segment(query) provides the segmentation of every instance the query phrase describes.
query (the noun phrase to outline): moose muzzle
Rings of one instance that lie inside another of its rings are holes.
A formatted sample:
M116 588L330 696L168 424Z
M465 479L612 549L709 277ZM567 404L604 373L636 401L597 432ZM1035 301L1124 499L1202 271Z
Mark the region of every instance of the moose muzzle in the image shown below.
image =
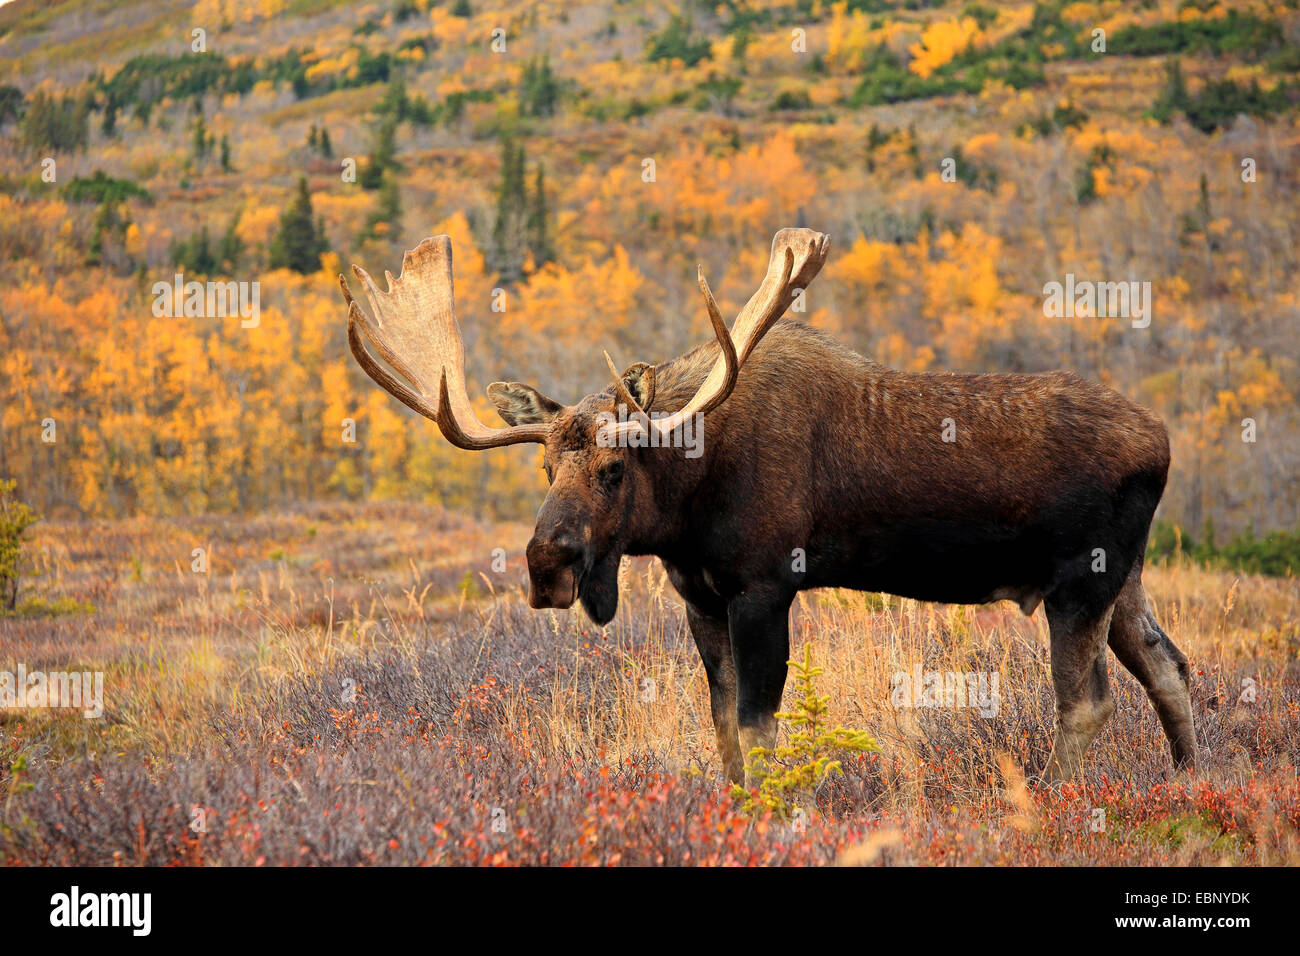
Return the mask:
M569 608L578 597L579 574L584 553L582 549L564 537L544 539L534 535L526 550L530 582L529 601L531 608Z

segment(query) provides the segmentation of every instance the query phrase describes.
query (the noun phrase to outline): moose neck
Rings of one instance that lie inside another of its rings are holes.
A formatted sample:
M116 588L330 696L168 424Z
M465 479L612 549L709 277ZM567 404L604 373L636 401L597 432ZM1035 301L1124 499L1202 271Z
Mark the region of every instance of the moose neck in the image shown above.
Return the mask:
M650 448L637 451L640 465L636 470L637 494L631 497L625 528L626 554L668 556L667 552L679 546L688 532L690 503L707 473L708 454L688 459L681 448Z
M697 419L684 424L679 436L684 441L664 447L643 447L632 452L639 465L634 470L640 485L632 499L625 527L628 554L666 556L665 552L678 547L688 532L690 503L707 475L718 435L709 428L711 416L703 416L703 424ZM702 385L719 355L717 343L707 343L656 367L653 401L648 410L660 414L681 409Z

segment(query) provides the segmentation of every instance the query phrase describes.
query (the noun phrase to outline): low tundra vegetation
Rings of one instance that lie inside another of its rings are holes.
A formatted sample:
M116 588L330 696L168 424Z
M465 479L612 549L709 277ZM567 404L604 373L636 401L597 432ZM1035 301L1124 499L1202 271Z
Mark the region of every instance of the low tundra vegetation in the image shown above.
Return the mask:
M1051 791L1032 783L1050 748L1053 719L1045 623L1006 604L960 609L836 591L804 594L794 611L786 717L764 788L733 795L714 752L706 683L680 604L655 562L625 561L620 615L602 630L575 611L533 611L527 607L523 525L484 525L428 506L329 505L240 521L223 517L35 526L33 586L53 599L94 603L94 614L6 620L0 668L103 670L106 715L89 721L67 710L0 709L0 862L20 864L597 864L1274 864L1300 861L1297 716L1300 709L1300 600L1294 579L1235 576L1183 561L1147 572L1156 612L1193 659L1192 691L1204 766L1195 776L1173 777L1161 730L1138 684L1112 664L1118 712L1092 748L1078 781ZM1000 704L989 716L970 706L895 707L889 690L897 674L997 673ZM191 549L202 543L211 559L206 575L191 570ZM495 547L506 551L505 572L493 571ZM295 560L267 560L274 546Z

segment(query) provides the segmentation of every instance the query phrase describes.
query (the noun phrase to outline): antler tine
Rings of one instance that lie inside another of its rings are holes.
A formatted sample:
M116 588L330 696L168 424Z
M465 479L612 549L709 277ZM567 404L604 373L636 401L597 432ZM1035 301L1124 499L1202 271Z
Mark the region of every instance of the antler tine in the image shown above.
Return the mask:
M453 411L449 396L446 366L440 373L439 401L435 419L445 438L456 447L476 451L511 444L530 442L544 443L550 428L549 423L516 425L501 429L492 429L480 425L488 434L470 434L465 431Z
M608 352L604 351L604 358L613 377L614 386L617 398L628 408L629 412L644 415L645 411L627 388L620 373Z
M722 317L718 306L709 286L701 264L697 266L698 283L705 300L710 320L720 347L726 371L720 398L706 409L702 407L701 412L710 410L722 401L732 390L738 377L740 364L731 335Z
M784 313L792 297L792 288L791 282L794 264L794 252L788 245L784 251L784 258L781 276L776 285L781 290L777 298L765 302L750 330L742 330L743 342L743 350L740 357L741 365L745 362L758 342L768 330ZM737 326L741 325L741 319L737 318ZM742 318L748 318L746 314L742 311Z

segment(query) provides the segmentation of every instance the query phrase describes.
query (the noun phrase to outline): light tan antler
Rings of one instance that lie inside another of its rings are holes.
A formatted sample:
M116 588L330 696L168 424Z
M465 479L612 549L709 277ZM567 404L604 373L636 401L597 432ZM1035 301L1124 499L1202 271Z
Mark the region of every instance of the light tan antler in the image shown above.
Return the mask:
M437 422L446 439L458 447L475 450L527 442L544 442L550 425L542 423L493 428L480 423L468 398L465 382L465 349L454 309L451 241L446 235L424 239L416 248L404 254L401 273L396 279L386 271L388 291L381 291L366 272L357 265L352 267L364 290L375 318L369 317L352 297L345 276L338 276L349 310L348 333L349 346L359 364L376 383L415 411ZM369 354L367 340L406 382L396 379Z
M829 236L804 228L781 230L774 235L768 268L763 282L741 311L729 333L726 328L700 267L699 282L722 353L698 391L682 409L667 417L648 421L663 437L675 430L689 417L710 412L724 402L734 388L740 369L762 337L789 307L797 291L805 288L819 272L829 253ZM628 393L615 373L616 392L620 401L628 404L630 412L645 414ZM618 431L625 434L642 427L643 418L619 424Z
M722 389L723 397L731 391L739 371L739 363L733 342L703 273L702 266L697 266L698 281L702 292L705 297L709 318L720 347L726 371L726 378ZM627 406L629 412L645 415L645 411L629 391L613 360L607 350L604 355L608 367L613 377L615 393L618 401ZM707 411L721 402L722 398L700 411Z

